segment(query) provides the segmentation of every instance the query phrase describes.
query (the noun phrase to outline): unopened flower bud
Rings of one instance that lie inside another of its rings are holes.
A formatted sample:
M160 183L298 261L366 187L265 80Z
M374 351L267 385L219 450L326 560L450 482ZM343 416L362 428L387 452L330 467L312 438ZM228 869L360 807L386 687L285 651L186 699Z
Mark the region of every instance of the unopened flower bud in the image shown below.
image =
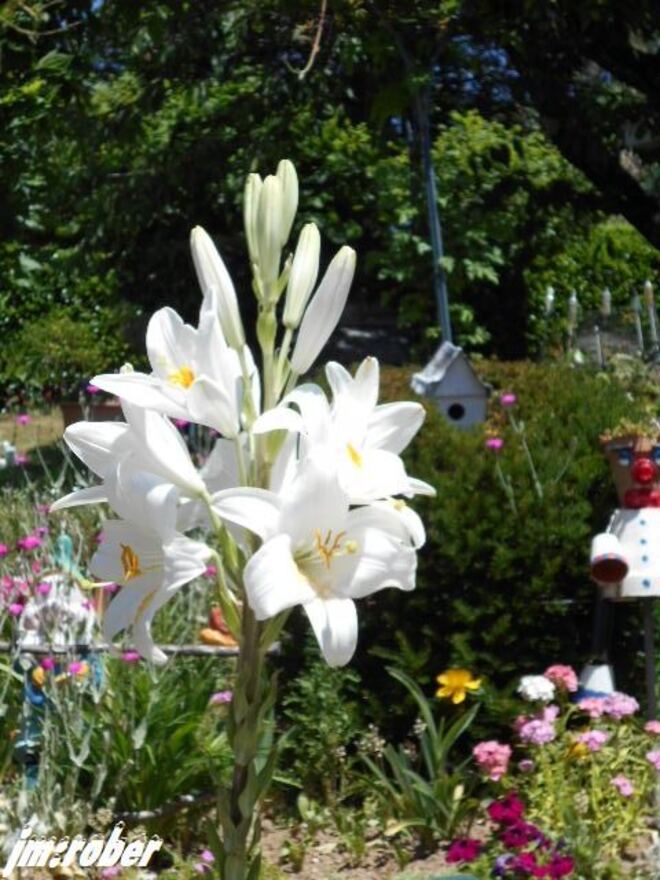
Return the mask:
M297 209L299 193L298 180L294 165L291 161L285 159L279 162L276 175L281 184L283 199L282 207L281 238L281 244L283 247L289 237Z
M263 184L261 177L256 172L248 175L245 186L243 206L244 224L247 242L251 265L258 262L257 227L257 218L260 194Z
M352 248L345 246L340 249L331 262L317 290L306 311L299 330L291 362L293 372L300 375L306 372L320 353L336 326L343 311L355 271L356 255Z
M320 235L317 227L313 222L304 226L300 234L294 257L288 282L283 320L284 325L288 328L294 329L299 325L304 311L317 279L319 267L320 247Z
M191 231L191 248L193 260L199 283L204 296L203 310L207 309L216 311L227 343L236 350L241 350L246 343L235 290L230 276L213 242L204 229L198 226Z
M278 178L273 175L268 175L265 180L260 193L257 217L257 240L259 273L264 284L272 284L277 281L279 274L282 243L283 208L283 195L282 186Z

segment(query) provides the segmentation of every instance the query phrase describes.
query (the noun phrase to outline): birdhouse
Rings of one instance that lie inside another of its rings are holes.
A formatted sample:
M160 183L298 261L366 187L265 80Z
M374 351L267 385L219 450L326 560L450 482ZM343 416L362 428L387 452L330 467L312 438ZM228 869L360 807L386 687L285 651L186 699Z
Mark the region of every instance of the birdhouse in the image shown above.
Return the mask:
M490 387L479 378L465 353L462 349L448 342L443 342L430 361L421 372L414 374L410 385L416 393L431 398L449 423L461 428L467 428L485 421Z

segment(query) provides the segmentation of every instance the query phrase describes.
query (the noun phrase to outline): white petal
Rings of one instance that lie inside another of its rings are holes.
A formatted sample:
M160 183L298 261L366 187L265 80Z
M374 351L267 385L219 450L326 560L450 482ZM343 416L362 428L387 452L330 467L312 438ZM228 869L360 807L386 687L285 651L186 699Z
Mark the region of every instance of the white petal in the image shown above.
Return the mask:
M421 426L425 417L425 410L420 404L413 402L403 402L380 405L376 408L369 418L367 432L367 441L369 445L383 449L398 454L406 448Z
M399 539L405 544L411 543L414 548L418 549L425 543L426 537L424 525L420 517L411 507L401 500L388 499L371 502L369 506L357 508L349 513L350 527L371 527L378 528Z
M288 487L282 502L280 528L291 536L294 549L311 544L315 531L325 535L329 530L336 534L343 530L349 506L348 497L340 485L333 467L331 453L324 454L320 449L301 463L295 478Z
M399 456L383 450L366 448L361 451L358 458L348 449L341 459L339 473L342 486L349 495L352 503L364 503L389 496L401 494L409 490L410 482L402 462Z
M230 345L238 350L246 343L234 286L226 267L209 235L200 227L195 227L191 234L191 251L196 272L204 297L203 311L212 309L217 312L224 336Z
M356 650L358 629L356 606L352 600L344 598L336 598L324 599L317 598L304 605L304 609L311 623L325 659L329 665L333 667L347 665Z
M193 421L217 429L220 433L229 438L233 438L238 435L240 428L238 409L238 401L233 387L228 388L206 376L202 376L195 380L188 392L188 408Z
M104 485L99 486L94 486L74 491L62 497L50 505L49 512L55 512L69 507L93 503L102 503L107 501L107 491Z
M376 357L370 357L365 358L357 369L351 388L351 395L356 402L367 411L371 411L376 407L379 391L379 363Z
M115 395L137 407L152 409L173 418L187 418L188 414L185 405L185 394L182 389L171 386L165 386L160 378L138 372L119 374L105 374L93 377L92 383L105 392Z
M212 498L212 507L220 517L252 531L264 540L268 540L277 533L280 519L281 502L277 495L267 490L249 487L237 487L215 493Z
M267 410L258 417L254 423L252 431L256 434L261 434L268 433L275 430L284 430L296 433L305 431L305 425L303 419L300 413L286 406L277 406L277 407Z
M81 421L67 427L64 433L65 442L80 459L96 474L103 477L115 467L116 459L113 450L117 442L125 436L129 429L127 424L120 422L93 422Z
M192 368L192 364L196 347L196 341L197 333L194 328L184 322L180 316L171 307L165 307L154 313L149 322L146 335L146 347L150 363L155 374L162 380L169 381L173 373L177 373L182 367Z
M163 541L171 540L175 533L176 527L177 505L179 497L179 489L161 477L147 472L133 470L131 461L119 464L115 478L107 480L108 499L115 512L126 521L133 523L146 532L153 532Z
M347 369L337 362L331 361L326 364L325 371L326 377L334 398L340 397L343 393L348 393L353 382L353 378Z
M400 539L378 528L355 526L350 517L347 532L348 537L357 542L357 551L352 561L351 556L338 558L332 565L333 582L333 592L356 599L361 598L388 587L393 587L407 591L414 589L417 559L415 551L409 546L405 546ZM342 577L342 569L346 570L346 577Z
M296 565L291 553L291 542L288 535L278 535L265 543L249 561L244 572L244 580L248 601L258 620L268 619L287 609L314 599L315 594L309 583Z
M416 478L408 477L408 491L403 494L412 495L425 495L431 497L435 497L437 493L436 489L431 484Z

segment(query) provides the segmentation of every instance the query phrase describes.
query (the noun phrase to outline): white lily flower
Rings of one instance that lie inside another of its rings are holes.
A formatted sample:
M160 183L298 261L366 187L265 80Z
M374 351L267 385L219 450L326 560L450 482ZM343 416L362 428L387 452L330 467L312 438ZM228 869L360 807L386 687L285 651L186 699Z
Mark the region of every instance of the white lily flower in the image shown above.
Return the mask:
M251 265L258 263L257 219L260 193L263 185L263 182L259 174L252 173L247 176L244 192L243 210L244 224Z
M131 519L108 520L104 524L104 542L99 546L90 563L90 571L101 580L118 583L122 588L105 613L103 621L103 635L110 641L123 629L131 628L135 646L142 656L156 663L163 663L167 658L153 642L151 635L151 623L156 612L183 585L204 573L211 551L205 544L187 538L176 531L178 489L147 474L133 474L125 481L119 480L114 487L112 502L117 511L130 514Z
M344 665L351 659L357 643L357 614L354 601L387 587L412 590L415 584L416 555L398 517L387 510L369 507L350 510L348 497L325 461L310 456L302 465L296 478L282 497L270 491L243 487L214 495L213 505L220 516L253 531L262 538L263 544L251 558L244 571L244 582L248 601L258 620L266 620L298 604L302 605L309 619L326 660L332 666Z
M237 350L241 350L246 342L234 285L222 259L210 237L202 227L196 226L191 233L190 241L193 260L199 283L204 297L213 296L223 334L230 346Z
M332 260L315 294L306 310L298 334L291 361L291 366L294 373L301 375L308 371L333 332L343 312L355 271L356 261L356 253L351 247L343 246Z
M193 464L186 444L173 424L160 413L128 404L124 401L122 405L127 422L78 422L68 427L64 433L65 442L86 465L104 481L102 485L75 491L50 505L53 511L80 504L108 501L108 483L115 478L118 465L125 464L127 470L148 472L172 483L185 494L194 497L205 496L207 491L204 481Z
M317 279L319 269L320 247L320 236L318 228L314 223L307 223L301 231L293 260L288 281L283 319L284 326L290 329L294 329L299 325L304 311Z
M255 422L254 430L258 433L284 429L300 433L302 440L299 451L302 457L322 447L325 455L337 470L340 482L353 504L362 504L396 495L435 494L435 490L428 484L408 476L399 454L407 445L421 426L425 416L424 408L419 403L407 402L377 405L379 386L379 366L376 358L366 358L359 367L354 378L339 364L331 363L326 366L326 374L333 393L332 407L319 386L311 384L301 386L285 397L281 405L266 412ZM412 529L419 537L419 525L414 526L408 517ZM289 445L289 455L296 456L297 449ZM278 462L279 471L285 469L282 462ZM289 408L292 403L297 409Z
M156 410L171 417L189 420L214 428L227 437L236 437L240 429L240 407L242 384L240 361L237 352L228 347L223 337L217 317L209 310L202 309L198 330L186 324L173 309L166 307L156 312L149 321L146 340L147 351L153 374L130 372L95 376L91 381L99 388L138 406Z

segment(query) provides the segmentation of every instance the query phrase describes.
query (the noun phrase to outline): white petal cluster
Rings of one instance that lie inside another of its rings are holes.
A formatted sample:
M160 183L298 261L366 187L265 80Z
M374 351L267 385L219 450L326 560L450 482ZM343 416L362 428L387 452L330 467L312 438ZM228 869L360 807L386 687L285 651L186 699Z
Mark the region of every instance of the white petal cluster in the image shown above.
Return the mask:
M294 223L298 200L298 181L292 164L284 159L272 176L249 175L245 192L244 217L255 292L260 304L257 337L262 350L262 371L258 371L246 341L236 291L227 270L209 235L198 226L191 233L192 257L203 295L197 327L186 324L171 307L158 310L148 324L146 344L151 373L123 370L94 377L94 385L121 398L125 422L81 422L65 430L65 442L98 478L98 484L72 492L53 505L55 510L79 504L107 502L116 516L104 524L105 539L90 562L94 576L122 586L103 618L104 635L110 640L123 630L130 630L137 650L156 663L165 659L150 635L154 614L180 587L202 574L214 551L205 543L186 536L193 529L212 531L224 557L215 556L223 572L218 588L240 624L241 608L249 607L258 621L268 621L301 604L328 664L345 665L356 650L358 627L355 601L388 587L409 591L415 587L416 552L425 541L424 524L404 499L434 490L408 474L400 455L422 425L425 410L417 403L379 404L379 364L368 357L352 375L336 362L325 366L331 399L315 384L296 385L297 378L312 367L341 316L355 271L355 252L341 247L319 282L320 233L312 222L302 226L293 257L282 254ZM203 467L198 469L172 419L183 419L215 430L221 435ZM280 316L277 312L278 298L286 290ZM276 345L279 323L283 332L279 349Z
M555 684L543 675L528 675L522 677L517 692L526 700L532 702L550 702L555 696Z

